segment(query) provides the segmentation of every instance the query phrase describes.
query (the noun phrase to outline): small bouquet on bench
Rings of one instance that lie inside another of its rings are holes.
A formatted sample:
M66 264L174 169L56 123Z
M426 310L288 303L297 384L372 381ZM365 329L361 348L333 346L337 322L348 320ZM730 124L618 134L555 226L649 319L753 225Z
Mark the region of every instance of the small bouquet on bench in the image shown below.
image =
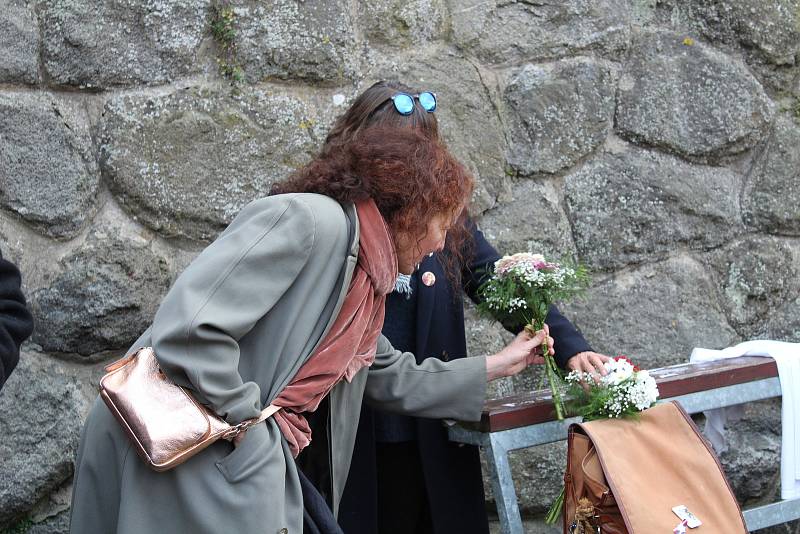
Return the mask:
M581 416L584 421L613 418L637 418L640 412L653 406L658 398L659 392L655 379L646 371L633 364L626 356L618 356L603 364L608 374L595 378L594 374L577 371L570 372L565 379L568 385L568 410L571 415Z
M478 290L481 301L477 308L483 315L492 317L507 325L511 324L523 328L532 334L543 327L550 305L557 301L564 301L582 292L588 284L589 277L585 267L565 265L549 261L539 254L519 253L509 256L505 256L495 263L494 273ZM553 358L549 355L546 343L542 346L545 360L545 370L552 396L557 419L564 420L564 405L561 391L564 387L560 372Z
M567 408L570 415L582 416L583 421L617 418L627 418L636 419L642 411L655 405L659 392L655 379L645 370L640 369L624 356L619 356L603 363L607 374L603 376L594 375L576 370L569 373L566 377L568 400ZM560 517L565 495L564 487L546 515L546 522L552 524Z

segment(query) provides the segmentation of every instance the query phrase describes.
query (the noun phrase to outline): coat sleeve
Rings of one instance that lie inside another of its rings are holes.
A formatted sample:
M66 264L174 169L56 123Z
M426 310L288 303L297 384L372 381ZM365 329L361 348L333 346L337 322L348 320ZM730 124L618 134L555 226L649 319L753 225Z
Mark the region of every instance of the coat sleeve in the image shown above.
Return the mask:
M19 361L19 351L21 343L30 336L33 330L33 319L26 305L26 301L21 290L21 280L20 273L16 266L0 256L0 389Z
M199 399L231 424L259 415L262 408L260 387L254 382L244 382L238 371L240 353L238 341L271 309L291 285L311 255L317 232L317 224L313 211L297 195L268 197L249 204L220 236L195 259L179 277L162 302L155 316L152 328L152 342L158 360L164 372L177 383L193 390Z
M365 392L365 401L379 409L394 413L431 418L451 418L466 421L479 421L486 397L486 366L485 357L462 358L444 362L436 358L427 358L420 363L416 362L413 354L396 350L382 334L378 342L375 361L369 369Z
M464 289L473 302L479 302L478 288L490 277L495 263L501 256L486 239L473 221L469 221L474 241L474 251L465 269L462 277ZM555 358L556 362L561 368L565 368L569 359L580 352L593 350L578 330L558 309L555 305L551 305L545 320L549 327L551 335L554 339ZM507 324L503 323L504 328L516 335L525 325Z

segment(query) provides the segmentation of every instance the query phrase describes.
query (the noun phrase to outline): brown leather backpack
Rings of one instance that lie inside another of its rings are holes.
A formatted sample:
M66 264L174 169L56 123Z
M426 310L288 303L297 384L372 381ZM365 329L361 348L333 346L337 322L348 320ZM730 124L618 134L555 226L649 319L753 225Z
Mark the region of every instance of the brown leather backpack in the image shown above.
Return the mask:
M568 455L565 477L564 534L640 534L671 533L681 521L672 508L684 505L702 524L686 531L692 534L725 534L748 533L742 514L717 458L685 411L676 402L667 402L644 411L638 420L609 419L571 425L568 434Z

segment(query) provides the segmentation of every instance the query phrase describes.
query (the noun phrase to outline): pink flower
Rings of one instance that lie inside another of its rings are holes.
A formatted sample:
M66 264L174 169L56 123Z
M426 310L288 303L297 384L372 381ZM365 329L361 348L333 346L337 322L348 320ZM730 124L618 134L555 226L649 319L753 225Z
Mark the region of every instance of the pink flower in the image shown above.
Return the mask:
M557 268L557 265L547 262L542 254L518 253L509 256L505 256L495 263L495 272L499 275L504 275L518 265L523 264L527 264L537 270L549 270Z

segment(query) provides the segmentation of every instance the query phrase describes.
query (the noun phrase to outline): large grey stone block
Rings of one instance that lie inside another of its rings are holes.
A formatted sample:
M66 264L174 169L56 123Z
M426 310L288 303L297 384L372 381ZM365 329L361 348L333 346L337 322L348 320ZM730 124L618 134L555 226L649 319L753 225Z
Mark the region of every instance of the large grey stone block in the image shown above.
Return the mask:
M567 177L565 186L567 208L580 258L591 266L600 269L611 269L668 256L679 246L702 250L721 245L741 229L737 193L741 180L727 169L692 165L672 156L630 147L604 152Z
M770 311L767 318L761 337L789 342L800 343L800 296L786 303L777 309Z
M730 322L745 339L763 334L769 322L774 330L780 323L773 315L780 310L786 309L800 293L800 244L786 239L758 235L738 240L708 254L704 260L718 276L719 284Z
M612 128L615 104L616 75L608 64L585 58L577 58L546 65L527 65L514 75L505 90L504 97L508 111L508 124L510 143L508 162L513 169L524 175L540 172L552 173L571 166L600 146Z
M27 514L34 506L71 477L80 434L80 426L88 406L75 374L61 365L39 354L23 351L20 362L0 393L0 494L0 528L10 526Z
M173 0L168 2L153 0L105 0L94 2L79 0L53 0L39 3L42 30L44 66L48 76L54 83L89 88L161 84L171 82L181 77L201 73L212 61L203 61L199 51L203 40L208 37L209 0Z
M31 6L23 0L0 0L0 12L4 13L0 21L0 83L12 83L35 84L39 79L39 62L38 58L39 44L39 31L36 16Z
M358 21L360 29L365 33L371 45L384 46L389 50L416 45L444 38L447 27L447 8L444 0L358 0Z
M69 534L70 511L67 509L51 517L48 517L32 524L25 534Z
M566 57L592 51L604 56L618 56L627 48L630 35L630 10L628 2L620 0L548 0L533 2L511 2L500 0L449 0L453 42L467 54L474 55L482 61L493 64L508 64L528 61Z
M742 62L684 34L665 32L636 34L630 56L619 82L616 129L624 137L686 156L711 159L740 152L754 146L763 136L774 114L774 106L761 85Z
M157 97L137 96L115 98L108 102L102 127L101 167L112 191L126 210L136 219L166 236L178 236L210 241L249 202L266 195L274 181L286 178L292 171L306 162L317 148L330 122L330 104L319 104L320 94L311 95L277 87L235 95L203 89L189 89Z
M45 235L58 238L73 237L85 227L96 209L95 202L100 180L87 118L80 107L65 99L38 92L1 92L0 97L0 205L18 215Z
M29 513L27 520L32 523L25 534L69 534L70 508L73 485L70 477L62 485L45 497L41 499ZM75 421L76 425L80 425L80 421Z
M725 439L727 449L718 455L726 475L740 504L745 508L778 500L780 495L776 493L776 484L780 476L781 424L781 399L772 399L748 404L742 407L741 418L730 416L726 428ZM788 532L779 527L772 527L771 532Z
M667 10L674 24L692 28L701 32L708 40L729 44L738 43L750 50L756 50L771 63L778 65L795 65L800 51L800 0L763 0L756 2L745 0L730 0L720 2L665 0L659 8Z
M704 249L721 245L741 228L737 196L739 178L732 172L725 169L691 165L675 157L628 147L603 153L567 177L565 188L567 208L580 258L596 268L609 269L666 256L678 246Z
M800 71L800 24L800 3L796 0L767 0L756 2L745 0L734 0L723 2L710 2L703 0L660 0L655 8L655 19L658 26L693 35L699 35L715 45L744 60L761 83L777 96L792 91L794 81Z
M765 149L757 158L746 180L742 201L745 222L760 230L774 234L800 236L800 148L800 117L794 119L782 116L776 120L774 129L767 141Z
M543 254L554 259L575 257L576 252L568 219L560 206L559 191L556 186L529 179L521 179L514 182L511 186L510 200L500 202L493 208L484 213L479 225L488 241L503 254L510 254L526 251Z
M236 0L231 2L236 16L237 34L235 39L238 57L247 79L253 83L274 78L337 85L357 77L359 70L360 53L356 39L357 32L354 26L354 15L347 0L309 0L300 2L293 0L276 0L268 2L253 0Z
M93 229L83 246L59 262L59 271L49 285L34 292L30 298L32 311L37 320L36 329L31 339L47 352L72 353L87 356L106 350L124 351L149 325L161 299L168 289L170 278L166 260L153 252L146 237L136 235L117 235L120 229L107 226L101 226Z
M687 362L693 347L725 348L742 340L728 323L724 307L719 301L715 281L704 265L686 255L679 255L660 263L626 271L621 271L604 278L597 277L592 288L588 290L585 299L566 304L562 308L563 313L576 324L596 351L614 356L621 354L627 355L645 369Z

